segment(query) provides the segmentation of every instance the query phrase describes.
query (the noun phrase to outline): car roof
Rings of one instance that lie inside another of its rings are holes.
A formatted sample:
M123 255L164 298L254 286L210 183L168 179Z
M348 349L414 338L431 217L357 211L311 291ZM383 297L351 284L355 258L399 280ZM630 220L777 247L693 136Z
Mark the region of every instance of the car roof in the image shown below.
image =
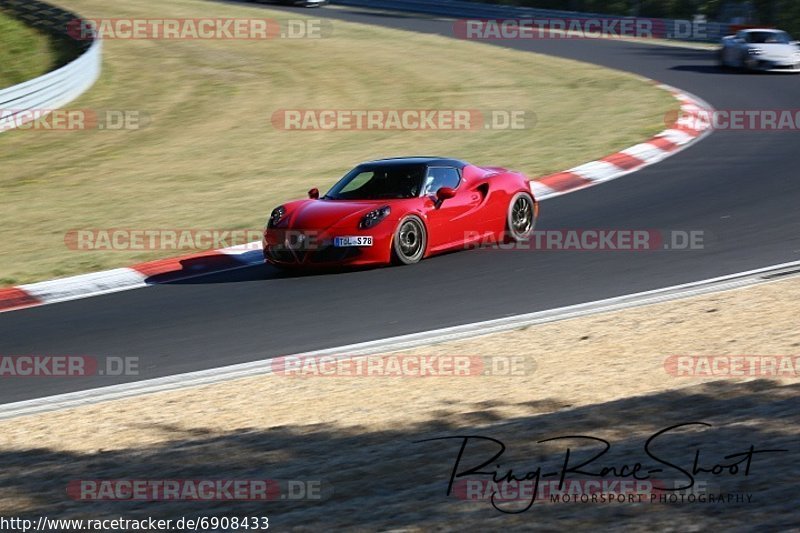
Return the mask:
M749 29L745 29L741 30L742 33L761 32L763 32L786 33L782 30L781 30L773 28L747 28Z
M469 164L461 160L451 158L434 156L409 156L405 157L398 157L381 159L363 162L363 164L383 166L384 165L388 166L400 164L419 164L429 166L447 166L459 168L463 168Z

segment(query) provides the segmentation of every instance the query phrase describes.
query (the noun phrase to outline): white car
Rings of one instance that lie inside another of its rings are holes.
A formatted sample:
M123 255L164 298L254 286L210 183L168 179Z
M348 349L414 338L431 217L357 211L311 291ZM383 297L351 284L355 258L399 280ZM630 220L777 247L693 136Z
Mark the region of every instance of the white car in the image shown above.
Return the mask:
M719 62L721 67L731 67L762 71L779 72L800 72L800 46L784 31L773 29L744 29L733 35L724 37L719 52Z
M329 0L249 0L253 2L264 3L272 3L282 5L287 5L307 7L320 7L324 5L329 3Z

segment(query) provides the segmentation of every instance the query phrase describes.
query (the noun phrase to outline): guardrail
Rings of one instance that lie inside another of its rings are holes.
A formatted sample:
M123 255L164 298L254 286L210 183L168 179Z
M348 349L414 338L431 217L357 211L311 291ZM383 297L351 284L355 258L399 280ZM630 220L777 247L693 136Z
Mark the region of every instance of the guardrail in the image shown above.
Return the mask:
M37 118L48 111L61 107L78 97L94 84L100 74L102 54L102 42L99 38L85 41L75 41L74 44L80 53L78 57L65 65L44 75L10 87L0 90L0 132L20 126ZM69 23L79 18L75 14L37 0L0 0L0 10L36 28L56 36L72 40L68 33Z
M616 15L577 12L481 3L462 0L331 0L332 4L347 6L417 13L459 19L473 18L478 19L571 19L582 18L605 19L616 19L627 18ZM716 42L729 33L731 25L718 22L705 22L701 31L693 31L687 36L686 25L694 25L693 21L669 19L649 19L658 24L670 39L709 42Z

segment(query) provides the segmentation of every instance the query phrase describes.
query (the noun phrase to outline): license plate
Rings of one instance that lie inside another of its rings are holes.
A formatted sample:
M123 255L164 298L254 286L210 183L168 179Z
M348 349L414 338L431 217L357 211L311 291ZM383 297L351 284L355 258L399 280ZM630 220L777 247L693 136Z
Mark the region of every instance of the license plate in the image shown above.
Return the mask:
M373 246L373 236L343 236L341 237L334 237L334 247L348 247Z

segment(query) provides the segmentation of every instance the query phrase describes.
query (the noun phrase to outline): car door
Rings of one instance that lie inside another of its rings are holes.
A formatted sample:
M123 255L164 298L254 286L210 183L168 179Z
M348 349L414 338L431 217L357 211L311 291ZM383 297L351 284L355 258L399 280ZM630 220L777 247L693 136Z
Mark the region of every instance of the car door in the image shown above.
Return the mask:
M734 40L730 51L729 64L736 66L744 66L747 55L747 45L748 41L747 34L740 31Z
M723 40L723 45L721 51L722 60L723 64L731 66L733 62L732 52L736 48L736 44L735 40L739 37L727 38Z
M723 56L723 61L726 65L731 66L740 64L741 60L741 44L743 40L742 32L738 32L733 38L727 38L724 42L723 47L721 52Z
M482 199L480 194L476 191L470 191L462 178L460 170L454 167L438 166L430 166L427 170L422 193L428 200L429 249L434 250L447 248L464 240L464 232L470 229L476 212ZM442 187L449 187L457 191L455 196L440 203L436 200L436 192Z

